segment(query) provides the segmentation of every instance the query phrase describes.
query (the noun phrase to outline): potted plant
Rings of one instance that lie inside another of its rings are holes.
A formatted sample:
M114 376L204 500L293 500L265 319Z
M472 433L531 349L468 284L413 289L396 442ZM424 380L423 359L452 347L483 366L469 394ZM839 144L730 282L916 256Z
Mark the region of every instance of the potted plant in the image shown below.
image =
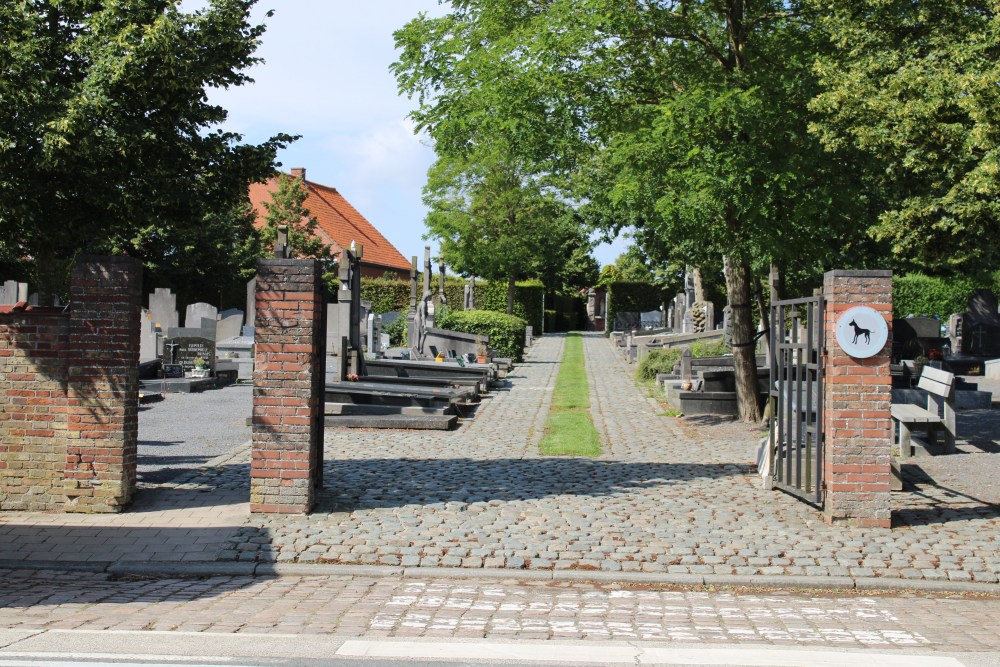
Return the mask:
M481 336L477 335L476 339L477 347L477 362L484 365L487 361L487 348Z

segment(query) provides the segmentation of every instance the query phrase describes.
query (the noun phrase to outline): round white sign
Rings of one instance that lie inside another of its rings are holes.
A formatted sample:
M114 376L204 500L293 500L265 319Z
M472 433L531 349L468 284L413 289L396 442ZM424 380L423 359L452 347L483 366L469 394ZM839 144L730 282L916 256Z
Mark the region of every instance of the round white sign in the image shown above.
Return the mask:
M836 327L836 339L840 347L850 356L854 358L868 358L876 355L883 349L888 339L888 326L884 317L872 308L865 306L860 306L848 309L839 317Z

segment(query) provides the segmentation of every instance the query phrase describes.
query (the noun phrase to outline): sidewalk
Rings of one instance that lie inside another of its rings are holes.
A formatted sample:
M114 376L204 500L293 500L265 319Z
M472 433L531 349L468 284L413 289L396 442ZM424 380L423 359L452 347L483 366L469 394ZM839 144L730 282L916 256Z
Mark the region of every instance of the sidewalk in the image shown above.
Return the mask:
M997 465L996 434L978 431L963 455L912 460L903 470L916 486L893 497L897 525L891 530L826 526L817 510L778 491L763 491L752 466L759 430L739 424L661 416L661 407L635 387L630 371L602 336L587 335L585 348L595 426L606 436L605 454L594 460L541 458L537 451L564 339L545 336L502 388L486 398L476 417L454 432L327 430L324 489L315 512L307 517L248 516L248 453L245 448L173 483L141 490L132 511L115 516L0 513L0 567L72 565L107 571L181 572L188 563L192 573L359 572L422 575L668 582L684 584L971 589L1000 592L1000 507L979 488L995 489ZM983 479L969 485L947 474L959 468ZM378 570L351 570L343 565L378 566Z

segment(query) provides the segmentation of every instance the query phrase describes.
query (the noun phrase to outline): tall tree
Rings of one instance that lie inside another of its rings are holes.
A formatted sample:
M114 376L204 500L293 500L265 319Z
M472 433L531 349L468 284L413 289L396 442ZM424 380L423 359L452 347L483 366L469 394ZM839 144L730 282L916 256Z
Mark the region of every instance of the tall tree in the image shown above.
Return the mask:
M564 280L574 279L566 269L573 254L590 250L569 207L543 186L499 143L484 141L467 155L441 155L429 171L424 200L430 210L427 217L428 237L440 240L442 256L457 273L507 282L507 313L513 312L516 281L525 278L548 278L551 287L561 287Z
M333 254L332 248L318 235L319 223L304 204L309 195L302 177L292 177L286 174L279 174L275 180L275 188L270 194L270 200L262 203L266 211L261 235L265 249L272 246L277 237L279 227L285 225L288 229L288 243L293 257L314 258L332 262Z
M702 266L719 265L725 254L728 300L733 309L734 353L741 418L750 422L759 419L752 316L753 266L763 270L772 259L783 265L823 265L837 255L869 251L866 236L858 247L846 230L865 227L869 200L852 187L855 166L847 156L830 156L807 130L807 103L818 90L811 66L822 44L796 0L640 0L551 0L543 4L524 0L461 0L445 18L418 17L396 34L402 53L395 69L402 91L417 95L421 104L413 116L446 151L463 145L472 133L505 135L525 160L532 160L590 209L585 215L612 232L632 224L638 241L676 250L671 258Z
M812 105L820 116L813 128L826 147L837 153L857 148L878 160L880 180L889 201L873 231L877 237L891 243L899 265L939 273L961 273L1000 266L1000 172L1000 4L994 0L832 0L824 3L823 26L830 31L835 48L824 55L817 67L824 90Z
M259 60L253 56L264 27L248 23L248 13L256 0L209 0L206 8L190 13L181 12L179 0L136 0L126 3L103 0L8 0L0 5L0 191L0 231L7 257L28 258L41 279L79 252L128 253L144 260L153 280L168 276L188 281L176 288L198 290L199 270L208 270L217 278L239 272L243 243L253 232L243 206L249 183L265 179L273 170L276 150L294 138L280 134L259 145L241 144L241 136L217 129L227 116L226 110L207 101L208 89L240 85L250 80L245 71Z

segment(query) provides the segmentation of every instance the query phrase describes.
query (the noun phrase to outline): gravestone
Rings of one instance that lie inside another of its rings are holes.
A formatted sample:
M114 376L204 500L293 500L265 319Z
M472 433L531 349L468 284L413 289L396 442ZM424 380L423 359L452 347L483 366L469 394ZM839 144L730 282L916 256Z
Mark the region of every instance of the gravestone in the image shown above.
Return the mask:
M419 333L417 327L417 292L418 288L417 265L417 257L412 255L412 260L410 276L411 292L410 296L409 309L407 313L407 332L405 344L408 349L415 350L419 341Z
M683 325L686 311L683 294L679 294L674 298L673 319L673 327L674 333L683 333Z
M964 324L964 349L971 355L994 357L1000 355L1000 317L997 298L990 290L979 289L972 293L968 301L968 306Z
M247 292L245 317L246 327L254 327L256 315L256 278L252 278L247 284ZM246 330L243 335L248 335ZM252 330L249 335L253 336Z
M215 364L215 341L204 337L188 336L177 336L169 339L169 345L176 346L168 356L170 360L164 359L164 363L175 363L183 368L185 374L195 369L195 359L200 357L204 362L205 367L213 371Z
M447 305L447 297L445 291L445 283L446 273L444 260L439 258L439 276L438 299L440 306L444 306Z
M10 280L4 282L0 288L0 305L15 305L19 301L28 299L22 298L23 294L27 292L27 284Z
M157 331L155 323L152 320L151 312L143 308L140 319L140 355L139 359L140 363L152 361L160 357L162 353L160 349L160 335Z
M171 329L179 326L179 322L176 301L176 297L169 288L157 288L149 296L149 310L151 314L151 318L154 325L158 326L159 330L164 333Z
M475 289L475 278L471 277L468 283L464 287L464 310L475 310L475 305L474 293Z
M221 341L240 336L242 334L243 320L243 311L238 309L229 309L220 313L216 328L216 340Z
M218 309L209 303L199 302L187 306L185 313L184 328L203 327L201 323L203 319L208 319L214 322L218 320Z

